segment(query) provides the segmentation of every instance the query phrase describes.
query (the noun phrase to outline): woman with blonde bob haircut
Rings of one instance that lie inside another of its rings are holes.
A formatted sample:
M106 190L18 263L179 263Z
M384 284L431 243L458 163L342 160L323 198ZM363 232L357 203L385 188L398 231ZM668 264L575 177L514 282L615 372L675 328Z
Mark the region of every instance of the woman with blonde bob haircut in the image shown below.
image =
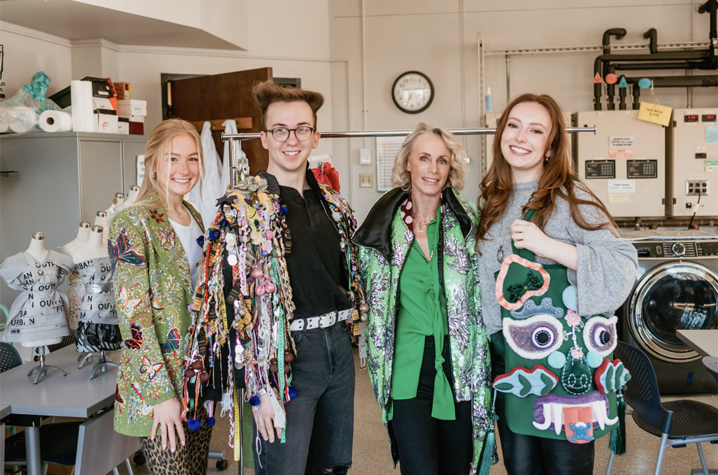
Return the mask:
M206 473L211 427L196 422L206 415L201 400L195 400L192 389L184 389L183 346L192 318L189 310L194 296L192 283L196 281L197 265L202 256L201 238L204 232L200 215L183 197L197 184L203 173L201 139L192 125L182 120L173 119L164 121L154 128L149 136L145 156L145 175L136 203L118 213L111 222L109 246L120 327L125 344L118 374L115 407L114 430L125 435L139 437L151 474L185 475ZM192 430L188 430L186 415L190 409L196 416Z
M471 468L478 468L488 421L490 364L485 330L481 317L475 239L479 221L475 206L458 194L465 182L467 168L464 150L448 131L421 123L405 140L396 158L392 177L395 188L378 200L352 240L359 246L360 270L367 294L370 298L366 335L369 373L388 433L395 463L399 460L402 475L468 474Z

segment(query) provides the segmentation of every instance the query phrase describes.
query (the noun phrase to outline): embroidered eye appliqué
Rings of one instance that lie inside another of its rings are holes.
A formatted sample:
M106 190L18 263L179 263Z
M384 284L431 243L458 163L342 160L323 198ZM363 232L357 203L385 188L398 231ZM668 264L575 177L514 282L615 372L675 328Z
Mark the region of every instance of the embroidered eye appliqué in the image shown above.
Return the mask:
M561 322L551 315L540 314L521 321L516 321L509 319L503 319L503 331L507 342L516 353L525 359L536 360L543 359L560 348L563 342L563 328Z
M613 351L617 344L617 331L616 329L617 319L616 315L609 318L601 317L591 317L586 323L583 332L584 343L588 351L594 351L605 357Z

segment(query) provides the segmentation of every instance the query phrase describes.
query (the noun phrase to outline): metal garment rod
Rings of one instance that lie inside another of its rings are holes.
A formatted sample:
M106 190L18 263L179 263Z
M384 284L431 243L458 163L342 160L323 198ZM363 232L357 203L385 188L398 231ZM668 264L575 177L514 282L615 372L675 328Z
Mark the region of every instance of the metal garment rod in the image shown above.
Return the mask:
M407 136L413 132L413 130L389 130L387 131L354 131L332 132L321 132L321 138L352 138L375 137L392 137ZM222 133L221 137L222 141L237 140L255 140L260 138L260 133L246 133L228 134ZM488 135L495 134L496 129L454 129L449 131L454 135ZM567 133L580 132L596 132L595 127L588 127L584 128L574 127L566 127Z

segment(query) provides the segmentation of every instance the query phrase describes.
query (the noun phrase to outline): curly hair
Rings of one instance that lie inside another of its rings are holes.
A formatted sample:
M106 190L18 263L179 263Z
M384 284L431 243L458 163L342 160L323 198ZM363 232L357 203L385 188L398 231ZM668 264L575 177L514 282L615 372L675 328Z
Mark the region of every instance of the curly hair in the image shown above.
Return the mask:
M411 154L413 146L419 136L426 133L438 136L442 139L449 150L451 154L450 163L450 171L446 182L444 188L450 187L458 191L462 190L466 182L466 177L468 170L468 165L465 159L467 155L462 145L455 141L453 134L445 129L431 126L422 122L418 124L416 128L404 141L400 149L395 158L392 173L392 185L407 191L411 188L411 175L407 168L408 160Z

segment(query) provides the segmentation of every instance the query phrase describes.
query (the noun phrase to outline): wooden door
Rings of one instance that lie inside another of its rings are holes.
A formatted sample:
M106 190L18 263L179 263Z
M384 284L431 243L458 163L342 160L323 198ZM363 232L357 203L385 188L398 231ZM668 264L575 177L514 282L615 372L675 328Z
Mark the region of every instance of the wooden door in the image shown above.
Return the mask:
M254 102L251 90L255 84L273 78L271 67L178 80L171 83L171 116L192 122L201 121L219 121L220 125L225 119L251 118L251 121L244 120L238 126L238 132L258 132L262 131L261 114ZM261 170L266 170L268 162L268 155L258 139L242 142L242 148L249 160L250 172L254 174ZM213 131L213 137L219 156L222 157L224 147L221 141L221 134L225 128L219 127ZM239 128L249 126L249 128Z

